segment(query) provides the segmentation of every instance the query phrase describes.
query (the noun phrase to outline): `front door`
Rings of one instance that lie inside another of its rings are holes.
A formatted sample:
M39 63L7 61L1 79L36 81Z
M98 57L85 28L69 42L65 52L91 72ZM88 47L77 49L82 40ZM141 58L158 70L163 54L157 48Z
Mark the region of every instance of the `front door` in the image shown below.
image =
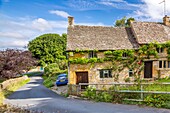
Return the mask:
M88 72L76 72L77 79L76 84L83 83L88 83ZM88 86L86 85L87 86L83 86L80 88L84 89Z
M144 64L144 78L152 78L152 61L146 61Z

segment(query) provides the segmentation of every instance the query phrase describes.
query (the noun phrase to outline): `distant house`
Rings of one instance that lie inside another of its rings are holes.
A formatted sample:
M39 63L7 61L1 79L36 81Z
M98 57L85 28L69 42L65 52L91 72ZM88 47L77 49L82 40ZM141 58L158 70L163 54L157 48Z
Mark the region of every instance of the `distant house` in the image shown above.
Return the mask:
M78 59L76 60L85 59L83 60L96 58L98 59L106 57L105 56L104 52L108 51L121 50L138 50L138 48L144 45L154 42L160 43L164 43L170 40L170 21L168 16L163 17L163 23L149 22L131 22L131 27L125 28L127 27L118 27L96 26L92 26L74 25L74 17L68 17L69 26L68 26L67 49L68 55L68 59L70 60ZM108 67L113 64L108 61L100 62L100 61L92 65L91 63L86 63L86 60L79 63L69 63L68 73L69 79L69 84L88 83L114 83L113 74L113 70ZM167 58L167 53L166 48L158 48L157 51L159 55L159 58L148 59L144 60L144 68L142 72L141 78L145 79L146 78L154 78L170 76L170 63ZM126 68L121 70L119 74L118 81L124 82L125 78L130 77L133 72L134 71L130 69ZM126 55L123 56L126 57Z

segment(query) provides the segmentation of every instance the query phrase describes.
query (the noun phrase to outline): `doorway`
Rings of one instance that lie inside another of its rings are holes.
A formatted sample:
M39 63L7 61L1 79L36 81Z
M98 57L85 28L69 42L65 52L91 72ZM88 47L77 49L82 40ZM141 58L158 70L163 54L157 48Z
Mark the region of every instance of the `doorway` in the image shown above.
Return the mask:
M76 78L77 76L76 84L83 83L88 83L88 72L76 72ZM89 85L84 85L80 88L84 89Z
M152 66L153 62L151 61L146 61L144 64L144 78L152 78Z

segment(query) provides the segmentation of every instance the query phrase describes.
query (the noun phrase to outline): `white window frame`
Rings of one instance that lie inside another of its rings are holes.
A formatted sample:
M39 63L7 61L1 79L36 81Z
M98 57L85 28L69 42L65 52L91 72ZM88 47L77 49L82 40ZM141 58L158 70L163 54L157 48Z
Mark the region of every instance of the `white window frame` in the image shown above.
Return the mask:
M112 72L111 69L102 69L102 70L100 70L100 78L112 78ZM101 71L102 71L102 75L101 75ZM107 74L106 76L105 74ZM101 77L101 76L103 76Z
M93 51L90 51L89 54L89 58L97 58L97 52Z
M156 49L158 53L163 53L164 52L164 48L158 48Z

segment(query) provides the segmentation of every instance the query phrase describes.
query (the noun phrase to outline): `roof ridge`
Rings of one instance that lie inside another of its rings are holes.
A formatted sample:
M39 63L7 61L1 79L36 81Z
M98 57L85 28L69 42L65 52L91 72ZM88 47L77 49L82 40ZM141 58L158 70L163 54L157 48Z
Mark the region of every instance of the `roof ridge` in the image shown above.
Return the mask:
M163 22L155 22L143 21L135 21L131 23L154 23L161 24Z
M99 26L95 25L97 26L93 25L94 26L88 25L74 25L76 28L76 26L79 27L95 27L108 28L127 28L125 27L120 27L108 26Z

